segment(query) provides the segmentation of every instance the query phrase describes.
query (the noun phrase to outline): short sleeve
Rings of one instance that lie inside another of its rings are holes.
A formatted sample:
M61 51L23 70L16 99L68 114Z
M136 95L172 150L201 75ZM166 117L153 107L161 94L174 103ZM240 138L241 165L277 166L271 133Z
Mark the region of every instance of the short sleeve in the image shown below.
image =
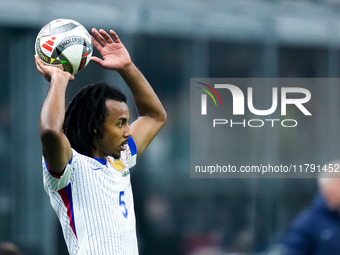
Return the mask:
M71 177L73 173L73 170L77 161L77 155L78 153L74 150L72 148L72 158L68 164L67 165L62 176L57 176L52 173L49 169L43 156L42 158L43 178L45 190L47 191L48 190L57 191L65 187L70 183Z

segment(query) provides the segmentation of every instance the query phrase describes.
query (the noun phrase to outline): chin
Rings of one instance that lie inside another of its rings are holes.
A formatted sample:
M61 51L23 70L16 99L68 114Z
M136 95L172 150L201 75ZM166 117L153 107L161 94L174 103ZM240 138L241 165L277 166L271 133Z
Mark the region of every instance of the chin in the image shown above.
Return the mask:
M120 153L118 154L112 154L111 156L115 159L120 159L121 156Z

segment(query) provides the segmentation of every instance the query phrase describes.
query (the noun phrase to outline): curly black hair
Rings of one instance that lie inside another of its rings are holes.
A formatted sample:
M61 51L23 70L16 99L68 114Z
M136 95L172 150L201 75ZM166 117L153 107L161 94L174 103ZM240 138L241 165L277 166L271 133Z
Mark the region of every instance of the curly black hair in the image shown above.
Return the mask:
M92 150L96 149L94 145L94 137L99 139L103 137L102 130L102 126L107 115L106 100L111 99L121 102L126 102L126 96L119 90L111 86L104 82L99 82L97 83L91 84L81 89L75 96L70 103L66 111L63 127L63 131L70 142L72 148L76 150L77 152L88 156L92 156Z

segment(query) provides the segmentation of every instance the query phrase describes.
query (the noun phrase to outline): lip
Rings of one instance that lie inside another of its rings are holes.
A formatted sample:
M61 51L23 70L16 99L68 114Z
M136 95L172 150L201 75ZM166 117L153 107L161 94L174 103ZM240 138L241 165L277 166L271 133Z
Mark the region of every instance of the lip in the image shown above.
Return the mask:
M124 146L128 144L128 140L125 140L121 145L121 150L125 150L127 148Z

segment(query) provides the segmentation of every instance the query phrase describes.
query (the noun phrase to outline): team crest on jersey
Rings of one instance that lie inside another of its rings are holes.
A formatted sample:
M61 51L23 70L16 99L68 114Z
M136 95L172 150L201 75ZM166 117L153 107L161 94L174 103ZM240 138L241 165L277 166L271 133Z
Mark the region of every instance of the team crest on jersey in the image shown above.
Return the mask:
M113 167L117 170L121 172L123 177L125 177L131 173L127 170L125 170L125 167L122 161L120 160L111 160L109 157L108 160Z

